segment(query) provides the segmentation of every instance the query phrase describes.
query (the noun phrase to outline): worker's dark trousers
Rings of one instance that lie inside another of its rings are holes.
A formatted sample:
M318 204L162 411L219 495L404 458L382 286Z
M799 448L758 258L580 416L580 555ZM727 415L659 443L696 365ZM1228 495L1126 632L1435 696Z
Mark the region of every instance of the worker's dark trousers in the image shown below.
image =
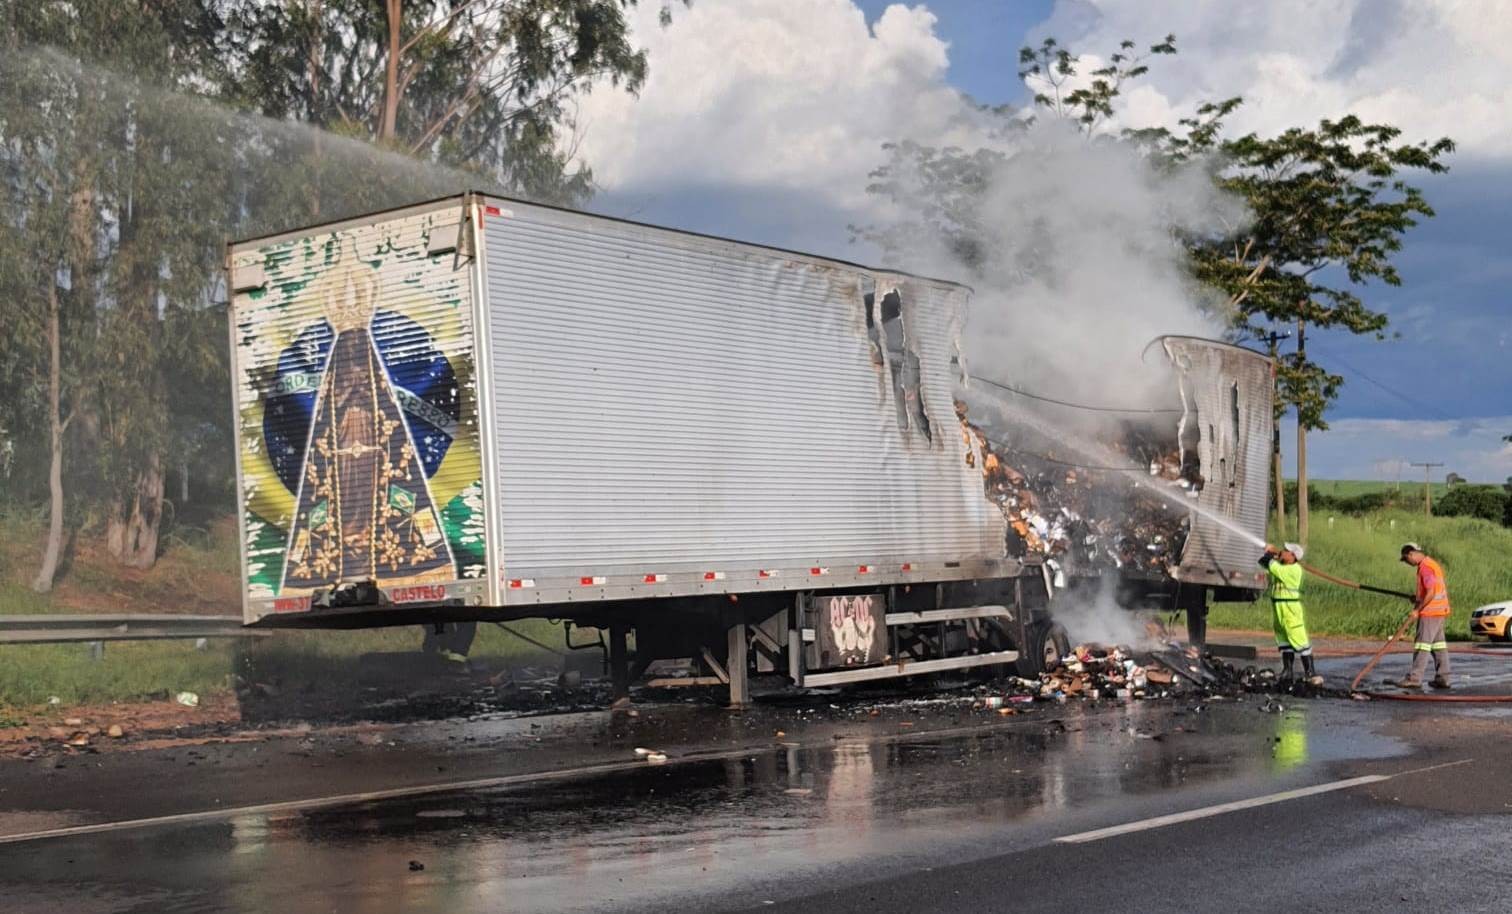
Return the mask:
M1449 674L1449 657L1445 635L1446 617L1423 617L1418 618L1411 673L1414 678L1421 679L1426 670L1428 656L1431 651L1435 664L1435 676L1446 680Z

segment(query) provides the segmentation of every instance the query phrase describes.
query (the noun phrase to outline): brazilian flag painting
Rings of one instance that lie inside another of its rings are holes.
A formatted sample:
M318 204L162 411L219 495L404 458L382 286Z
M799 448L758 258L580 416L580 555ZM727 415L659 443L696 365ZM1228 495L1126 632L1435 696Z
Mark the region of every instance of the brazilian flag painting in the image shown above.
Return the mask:
M241 431L241 457L249 595L254 598L306 595L344 581L373 580L384 586L439 583L485 576L484 509L468 267L452 254L428 255L429 232L457 229L438 225L444 214L431 212L269 245L239 259L261 265L267 285L238 298L235 314Z

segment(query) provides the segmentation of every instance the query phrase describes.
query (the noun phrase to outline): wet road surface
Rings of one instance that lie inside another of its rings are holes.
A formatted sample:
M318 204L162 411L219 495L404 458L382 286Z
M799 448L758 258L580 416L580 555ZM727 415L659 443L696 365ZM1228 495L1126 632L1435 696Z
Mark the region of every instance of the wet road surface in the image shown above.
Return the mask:
M794 911L1067 910L1110 901L1122 910L1507 910L1512 881L1501 875L1512 841L1504 825L1512 794L1501 787L1511 715L1502 709L1292 699L1044 706L1014 717L974 707L969 695L868 699L849 694L805 703L777 703L737 715L697 704L647 707L636 718L598 713L529 720L476 720L240 745L104 755L55 767L40 763L0 765L0 895L5 911L284 911ZM1469 657L1463 671L1487 679L1501 674ZM634 754L637 747L666 751L666 764L652 764ZM1325 666L1335 677L1358 664L1338 660ZM1197 817L1163 825L1173 812Z

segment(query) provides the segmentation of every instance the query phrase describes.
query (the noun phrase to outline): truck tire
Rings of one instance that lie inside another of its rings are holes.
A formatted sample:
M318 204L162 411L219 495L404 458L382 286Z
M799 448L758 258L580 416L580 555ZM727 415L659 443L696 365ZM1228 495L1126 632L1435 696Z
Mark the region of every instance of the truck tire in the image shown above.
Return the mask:
M1028 643L1020 648L1020 656L1016 663L1019 675L1030 678L1035 677L1056 665L1060 659L1070 652L1069 638L1065 628L1057 622L1039 622L1028 628L1027 635Z

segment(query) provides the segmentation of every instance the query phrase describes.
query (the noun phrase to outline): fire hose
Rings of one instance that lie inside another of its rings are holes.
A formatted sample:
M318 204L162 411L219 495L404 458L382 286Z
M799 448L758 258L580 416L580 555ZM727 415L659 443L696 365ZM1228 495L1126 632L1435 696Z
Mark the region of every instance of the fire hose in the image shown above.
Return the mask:
M1397 693L1365 691L1360 693L1377 699L1408 701L1473 703L1512 703L1512 695L1476 695L1472 694L1442 695L1415 693ZM1398 628L1370 658L1353 679L1350 686L1350 692L1358 692L1362 681L1416 619L1415 614L1409 614ZM1416 601L1415 594L1371 586L1330 575L1308 565L1299 563L1310 574L1335 584L1353 589L1390 596L1394 596Z

